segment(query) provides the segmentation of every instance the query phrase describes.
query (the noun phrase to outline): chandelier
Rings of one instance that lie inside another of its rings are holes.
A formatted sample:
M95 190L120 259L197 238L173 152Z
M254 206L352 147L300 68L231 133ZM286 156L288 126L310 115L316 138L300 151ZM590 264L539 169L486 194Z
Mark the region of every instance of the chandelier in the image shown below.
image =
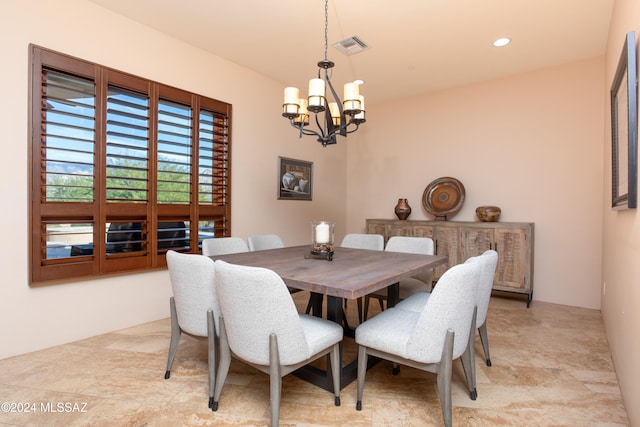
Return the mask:
M283 116L289 119L291 125L298 130L300 139L304 135L313 135L325 147L331 144L336 144L337 135L345 136L349 133L355 132L365 120L364 97L359 94L359 82L345 83L344 88L344 102L340 100L330 80L331 70L335 64L327 59L328 39L328 0L325 0L325 10L324 59L318 62L318 77L309 81L308 98L299 98L299 89L295 87L286 87L284 91ZM316 128L309 127L309 119L310 111L314 116ZM329 102L329 96L334 100Z

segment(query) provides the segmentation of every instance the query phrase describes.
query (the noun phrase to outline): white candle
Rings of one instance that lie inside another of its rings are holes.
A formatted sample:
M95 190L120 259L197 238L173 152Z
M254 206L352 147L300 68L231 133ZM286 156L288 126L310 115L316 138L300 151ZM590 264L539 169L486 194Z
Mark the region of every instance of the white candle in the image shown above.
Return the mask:
M354 83L346 83L344 86L344 101L355 100L357 100L359 95L359 85L358 85Z
M284 104L296 104L298 103L299 95L299 89L295 87L286 87L284 90Z
M335 102L331 102L330 104L329 102L329 107L331 114L331 115L333 118L340 117L340 112L338 106L339 105Z
M316 226L315 231L315 243L319 244L323 244L330 243L330 232L329 223L321 222Z
M333 123L336 127L340 125L340 111L337 103L332 101L329 105L330 112L332 119Z
M318 78L314 78L309 81L309 97L317 96L322 97L326 96L325 95L325 84L324 80Z
M360 112L354 116L356 118L354 119L363 120L365 119L365 113L364 98L361 94L359 97L360 103Z
M295 87L286 87L284 90L283 115L290 118L298 114L299 104L299 99L298 101L299 93L299 89Z
M309 110L315 112L320 111L324 111L325 107L325 82L321 79L316 78L309 81L309 87L308 106Z
M299 112L301 115L305 115L308 114L307 105L307 99L299 99L299 102L298 100L300 107Z
M308 119L307 100L305 99L299 99L298 101L300 106L298 111L298 115L295 119L294 117L294 122L298 124L308 125Z

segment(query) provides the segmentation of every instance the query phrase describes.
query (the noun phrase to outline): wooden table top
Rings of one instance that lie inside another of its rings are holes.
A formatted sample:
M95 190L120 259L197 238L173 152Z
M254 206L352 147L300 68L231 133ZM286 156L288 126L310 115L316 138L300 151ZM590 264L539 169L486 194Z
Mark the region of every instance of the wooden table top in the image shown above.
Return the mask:
M311 249L310 245L299 246L215 256L210 257L215 260L219 259L234 264L268 268L276 272L289 287L347 299L356 299L391 285L399 281L447 262L447 256L423 255L384 251L356 249L336 247L332 261L314 258L307 258Z

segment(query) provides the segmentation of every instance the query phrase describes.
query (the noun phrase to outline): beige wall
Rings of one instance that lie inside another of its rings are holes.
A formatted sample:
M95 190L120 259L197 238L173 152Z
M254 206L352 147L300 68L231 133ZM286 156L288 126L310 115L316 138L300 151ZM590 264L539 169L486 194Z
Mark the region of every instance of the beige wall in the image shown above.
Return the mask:
M640 381L640 368L638 364L640 357L640 261L640 217L637 209L621 211L610 210L611 166L610 132L607 130L604 146L604 180L606 190L603 199L604 222L602 312L608 339L631 425L640 425ZM640 2L633 0L616 0L609 33L606 62L605 93L609 91L627 32L635 30L637 42L640 31ZM610 111L606 110L606 123L610 123Z
M604 95L602 89L605 61L601 58L556 67L508 78L467 86L370 108L365 134L366 144L348 145L348 216L350 229L364 229L364 218L395 218L393 208L399 198L407 198L412 207L411 219L434 219L422 206L422 194L428 184L438 177L451 176L460 180L466 188L466 198L461 211L452 220L476 221L475 208L481 205L499 205L502 209L501 221L535 222L535 247L534 300L599 309L600 304L602 196L602 154Z
M411 219L430 218L421 205L422 191L431 180L441 176L455 176L466 185L467 201L454 220L474 220L475 206L495 203L503 208L503 221L531 221L536 223L535 300L602 309L614 360L632 424L640 424L640 409L628 403L640 401L639 369L636 361L640 358L640 302L637 211L614 212L609 209L610 168L608 89L626 30L638 30L640 7L634 0L616 0L607 56L388 104L369 107L367 125L340 145L324 149L308 138L300 142L280 114L282 85L111 13L85 0L5 0L0 7L0 40L4 66L0 67L1 114L4 156L0 156L0 198L0 221L3 225L0 298L0 334L3 338L1 358L168 316L170 288L166 270L39 288L28 288L28 152L27 129L28 47L29 42L222 100L233 104L233 234L243 237L264 232L281 234L288 245L307 243L310 220L325 219L337 222L336 234L363 231L366 217L392 218L397 198L408 198L413 208ZM314 197L312 202L276 201L277 156L314 161Z
M28 96L28 44L35 44L228 102L233 105L233 202L232 233L242 237L262 233L279 233L288 245L308 243L310 236L309 221L316 219L332 220L337 223L336 234L343 234L346 222L345 191L346 145L324 149L310 138L299 141L295 132L280 115L283 85L113 14L85 0L4 0L0 6L0 22L2 62L0 81L3 154L0 158L0 201L0 224L3 224L0 297L0 336L4 337L0 350L0 358L23 353L168 316L169 281L166 271L130 275L38 288L28 287L28 142L27 138ZM314 162L313 201L277 201L278 155Z

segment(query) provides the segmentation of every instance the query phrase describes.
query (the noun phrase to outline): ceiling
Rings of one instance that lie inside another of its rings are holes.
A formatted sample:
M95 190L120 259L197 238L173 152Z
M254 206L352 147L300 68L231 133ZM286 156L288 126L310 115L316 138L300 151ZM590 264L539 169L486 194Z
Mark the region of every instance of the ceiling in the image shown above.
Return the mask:
M360 90L368 105L389 101L603 55L605 51L613 0L329 0L328 58L336 63L331 80L340 95L342 84L357 78L366 81ZM280 82L284 86L298 86L305 95L309 79L317 76L317 62L324 58L324 0L89 0L94 3ZM331 45L356 34L370 48L354 55L346 56ZM513 40L507 47L495 48L491 43L497 38L506 36Z

